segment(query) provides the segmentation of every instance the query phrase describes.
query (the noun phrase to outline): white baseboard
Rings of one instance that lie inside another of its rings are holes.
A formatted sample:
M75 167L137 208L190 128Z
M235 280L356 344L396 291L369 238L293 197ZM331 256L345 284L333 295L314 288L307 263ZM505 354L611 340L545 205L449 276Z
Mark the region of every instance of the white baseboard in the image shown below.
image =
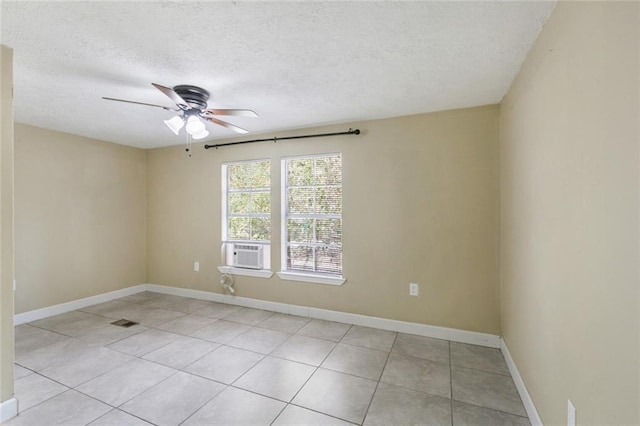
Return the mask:
M0 423L3 423L18 415L18 402L16 398L12 398L0 403Z
M288 314L301 316L381 329L471 344L495 348L500 348L500 336L490 334L395 320L309 307L242 297L225 295L217 293L151 284L147 284L146 288L148 291L218 302Z
M18 314L14 315L14 325L18 325L57 315L115 299L126 296L138 293L146 290L146 283L118 290L68 302Z
M543 426L543 424L531 397L526 387L512 358L505 341L501 338L501 343L500 347L510 372L520 396L532 426Z
M316 308L235 296L225 295L218 293L152 284L141 284L135 286L44 308L15 315L13 324L18 325L60 314L144 291L148 291L223 303L318 319L326 320L393 331L495 348L500 348L501 340L499 336L490 334L395 320Z
M464 343L495 348L499 348L500 337L496 335L437 326L389 319L335 311L313 308L309 308L309 316L315 318L381 329L447 340Z

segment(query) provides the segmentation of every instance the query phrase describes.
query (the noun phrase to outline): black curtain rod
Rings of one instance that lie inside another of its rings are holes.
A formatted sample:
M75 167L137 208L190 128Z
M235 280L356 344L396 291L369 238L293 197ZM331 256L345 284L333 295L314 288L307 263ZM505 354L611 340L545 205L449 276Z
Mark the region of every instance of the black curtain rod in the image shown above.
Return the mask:
M361 133L359 129L352 130L351 127L348 131L344 132L305 135L282 137L276 137L264 139L258 139L226 143L211 145L204 145L204 149L217 148L227 146L243 144L262 142L271 141L276 142L282 140L301 139L306 138L325 137L329 136L348 135L357 135Z

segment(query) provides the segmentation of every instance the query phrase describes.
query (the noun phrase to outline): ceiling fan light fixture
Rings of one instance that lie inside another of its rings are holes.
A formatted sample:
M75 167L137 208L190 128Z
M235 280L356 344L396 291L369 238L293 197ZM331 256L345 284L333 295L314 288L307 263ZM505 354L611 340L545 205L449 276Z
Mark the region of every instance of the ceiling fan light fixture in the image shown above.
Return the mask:
M184 122L181 116L176 116L168 120L164 120L164 122L171 131L177 135L179 134L180 129L184 126Z
M209 134L209 132L205 129L201 132L196 134L192 134L192 138L195 140L199 140L204 138L208 136Z
M184 126L188 136L188 140L205 138L210 134L206 129L206 121L226 128L241 134L249 133L247 130L217 118L217 116L259 117L254 111L247 109L208 109L209 92L202 88L190 85L181 85L170 87L152 83L153 86L169 98L176 104L175 108L160 105L115 98L102 97L107 100L154 107L176 112L178 115L162 122L177 136Z
M203 133L206 129L205 125L196 115L191 115L187 120L186 131L193 136Z

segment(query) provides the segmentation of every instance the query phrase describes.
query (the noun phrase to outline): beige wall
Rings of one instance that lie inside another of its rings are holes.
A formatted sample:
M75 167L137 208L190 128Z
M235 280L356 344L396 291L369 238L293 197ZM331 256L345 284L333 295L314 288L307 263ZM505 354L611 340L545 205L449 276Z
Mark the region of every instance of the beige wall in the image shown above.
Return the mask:
M640 315L638 174L640 98L638 53L640 49L640 3L559 2L501 106L501 278L502 326L504 338L545 424L554 425L566 424L567 399L571 399L577 410L578 425L640 425L640 351Z
M280 270L280 160L283 156L338 152L343 154L344 229L343 233L345 284L340 287L280 280L277 276L267 279L236 276L237 295L247 297L490 333L500 334L498 268L498 106L477 108L294 131L290 134L343 131L350 127L362 129L362 135L244 145L205 151L197 145L192 158L187 158L181 146L148 151L148 280L152 283L216 292L220 292L217 266L221 265L221 164L226 161L267 158L272 160L272 269ZM409 282L421 283L420 297L409 297ZM200 272L193 272L193 261L200 261Z
M1 46L0 59L0 191L0 403L13 397L14 390L13 383L14 340L13 327L14 299L13 286L14 261L13 244L13 125L13 59L12 50L5 46Z
M15 129L15 257L17 288L15 296L16 312L19 313L99 294L146 282L146 153L142 150L16 123Z

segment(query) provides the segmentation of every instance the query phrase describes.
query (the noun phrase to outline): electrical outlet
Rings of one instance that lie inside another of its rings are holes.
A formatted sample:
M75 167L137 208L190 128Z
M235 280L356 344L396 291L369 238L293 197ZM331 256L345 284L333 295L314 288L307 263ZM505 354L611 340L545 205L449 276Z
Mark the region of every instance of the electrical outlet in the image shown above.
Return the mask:
M199 262L194 262L194 271L199 271Z
M572 400L568 400L567 409L567 426L576 426L576 410L571 401Z
M409 288L409 295L412 296L418 296L419 294L419 284L417 283L410 283Z

